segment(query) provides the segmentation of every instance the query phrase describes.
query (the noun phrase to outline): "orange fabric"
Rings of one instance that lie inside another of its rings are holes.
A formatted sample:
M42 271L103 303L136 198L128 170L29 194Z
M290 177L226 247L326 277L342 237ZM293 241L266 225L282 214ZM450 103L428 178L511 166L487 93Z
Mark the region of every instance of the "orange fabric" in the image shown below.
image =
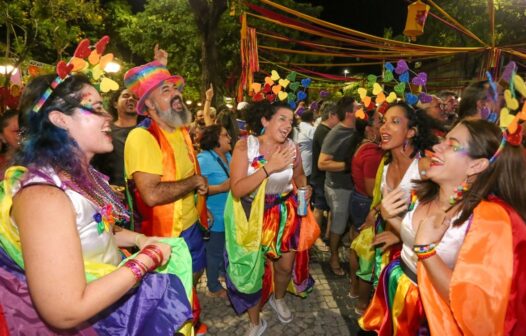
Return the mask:
M483 201L475 208L471 225L461 249L452 275L450 287L449 306L435 290L424 266L419 262L418 267L418 275L419 287L430 329L432 335L463 335L492 336L504 334L504 323L513 275L512 226L509 215L503 207L493 202Z
M135 196L138 210L143 217L142 226L142 232L147 235L166 237L179 236L183 229L181 222L174 219L175 206L174 202L158 206L150 207L144 203L137 189ZM157 123L152 120L150 124L146 129L152 134L159 144L163 158L163 173L161 177L161 182L176 181L176 163L171 144L169 142L163 134ZM187 129L183 127L182 131L189 154L190 158L194 165L196 174L200 174L199 166ZM198 195L197 202L197 208L201 225L205 228L208 228L206 204L204 197Z
M309 250L313 245L320 235L321 232L319 226L316 221L312 212L310 204L307 204L307 215L301 217L301 224L300 237L299 242L297 247L297 251L302 251ZM297 196L297 186L293 181L293 191Z
M320 229L314 217L311 209L309 204L307 208L307 215L302 217L301 218L301 226L300 237L297 249L297 251L302 251L309 250L314 243L320 235Z

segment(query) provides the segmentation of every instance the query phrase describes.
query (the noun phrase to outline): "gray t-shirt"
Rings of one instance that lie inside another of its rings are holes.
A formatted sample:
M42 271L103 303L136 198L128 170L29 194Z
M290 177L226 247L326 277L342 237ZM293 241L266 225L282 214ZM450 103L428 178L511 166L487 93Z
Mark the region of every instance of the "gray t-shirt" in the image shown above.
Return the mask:
M334 161L345 162L350 162L350 140L354 132L354 128L348 128L339 123L330 131L324 140L321 151L323 153L332 156ZM335 172L328 172L327 170L325 184L330 187L337 189L352 189L352 179L349 171Z

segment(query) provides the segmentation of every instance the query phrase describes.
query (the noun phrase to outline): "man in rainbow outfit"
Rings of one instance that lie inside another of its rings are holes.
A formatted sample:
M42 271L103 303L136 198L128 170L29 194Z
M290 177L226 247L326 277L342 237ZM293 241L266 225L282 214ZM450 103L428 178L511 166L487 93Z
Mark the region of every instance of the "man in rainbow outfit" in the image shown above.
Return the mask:
M205 253L202 228L207 229L207 215L204 197L208 190L207 180L201 176L199 167L187 128L191 120L191 115L183 101L182 92L185 82L181 76L170 74L165 65L157 60L131 69L123 76L126 87L138 97L137 113L148 117L131 132L126 140L124 157L126 177L135 202L136 209L141 218L139 225L143 234L156 236L184 238L191 253L194 278L195 283L205 267ZM199 316L194 316L197 322Z

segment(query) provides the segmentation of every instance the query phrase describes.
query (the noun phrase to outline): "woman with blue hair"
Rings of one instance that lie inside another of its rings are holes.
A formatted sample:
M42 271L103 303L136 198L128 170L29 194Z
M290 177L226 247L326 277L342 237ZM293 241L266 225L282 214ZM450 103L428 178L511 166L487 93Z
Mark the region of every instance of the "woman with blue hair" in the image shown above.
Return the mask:
M186 322L192 318L192 282L191 259L185 242L178 238L160 240L123 229L119 225L129 220L129 214L109 186L105 177L90 166L89 162L95 154L112 151L110 116L103 107L102 98L86 77L79 75L69 75L64 78L47 75L35 79L26 87L21 100L21 126L24 137L23 146L15 161L16 165L7 170L0 194L1 209L0 222L0 325L6 326L7 334L55 334L67 330L76 334L146 335L171 335L178 331L185 333L191 332ZM139 253L125 259L121 247L138 247Z

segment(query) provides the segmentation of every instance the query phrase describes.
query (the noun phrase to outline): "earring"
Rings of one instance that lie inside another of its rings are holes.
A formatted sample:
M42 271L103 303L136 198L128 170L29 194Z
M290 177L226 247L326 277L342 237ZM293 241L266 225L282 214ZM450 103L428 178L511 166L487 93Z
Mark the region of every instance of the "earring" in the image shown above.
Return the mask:
M462 184L458 186L457 186L455 190L454 189L454 194L450 196L449 201L449 205L453 206L459 201L463 199L464 193L469 190L470 186L468 183L467 178L462 182Z
M263 135L265 132L265 127L262 127L261 132L260 130L260 135Z
M402 152L405 152L408 145L408 139L405 139L403 143Z
M480 112L481 116L482 119L486 120L489 116L491 112L491 111L488 106L483 106L485 107L482 107Z

